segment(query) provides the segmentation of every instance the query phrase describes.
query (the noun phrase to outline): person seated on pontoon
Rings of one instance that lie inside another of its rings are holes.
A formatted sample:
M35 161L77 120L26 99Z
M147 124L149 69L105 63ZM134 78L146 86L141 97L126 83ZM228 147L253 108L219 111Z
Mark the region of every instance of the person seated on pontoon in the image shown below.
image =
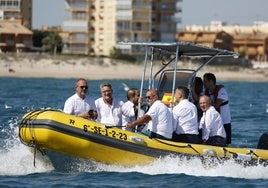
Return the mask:
M176 100L177 104L173 109L174 127L175 131L174 131L172 140L178 142L182 142L199 144L200 140L198 134L198 122L197 109L195 105L191 102L188 100L189 94L189 90L187 87L183 86L178 86L175 90L174 96Z
M129 88L127 92L127 97L128 101L123 104L122 107L122 127L124 127L129 123L136 120L140 117L144 115L144 110L138 107L140 106L138 105L142 103L142 99L140 96L139 90L136 88ZM137 130L138 131L139 131L143 128L142 124L141 126L137 126L127 130L134 132Z
M76 93L69 97L65 102L63 111L68 114L74 115L88 119L92 119L94 120L96 119L98 115L97 113L95 104L94 99L87 95L88 91L88 86L87 81L83 78L77 79L75 87Z
M147 101L150 106L149 110L141 117L138 119L126 125L126 128L134 128L135 126L144 124L148 123L147 128L145 131L143 129L142 133L147 134L149 137L154 138L158 138L170 140L172 139L173 128L172 121L172 115L168 107L159 100L159 95L158 91L154 89L151 89L147 91L146 96Z
M97 108L98 116L97 121L103 124L122 128L122 109L123 101L117 99L113 97L113 92L112 85L109 83L102 83L100 86L100 90L102 97L99 98L95 100L96 110Z
M203 112L203 115L200 121L200 125L199 126L202 130L202 143L204 144L223 147L227 146L226 139L226 134L221 116L217 110L212 106L211 101L209 97L205 95L204 95L200 97L199 102L201 108Z

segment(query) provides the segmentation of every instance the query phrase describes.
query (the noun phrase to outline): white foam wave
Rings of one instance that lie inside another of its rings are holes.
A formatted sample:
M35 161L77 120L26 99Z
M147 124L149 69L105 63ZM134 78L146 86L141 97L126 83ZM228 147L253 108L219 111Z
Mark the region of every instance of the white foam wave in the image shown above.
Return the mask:
M48 172L54 170L54 169L48 158L44 157L39 154L37 154L35 161L36 165L34 167L33 161L34 163L34 156L30 149L25 146L21 144L20 144L6 151L5 152L1 151L0 156L0 160L1 166L0 171L0 175L22 175L34 173Z
M17 118L8 121L8 126L2 127L1 131L5 138L1 140L0 161L1 166L0 171L0 175L22 175L34 173L47 172L54 170L54 168L52 164L48 158L44 156L37 152L35 160L36 166L34 166L34 155L31 150L32 148L27 147L20 142L18 135Z
M242 178L249 179L268 179L268 168L262 165L250 166L244 166L232 160L226 161L222 163L218 163L214 161L211 163L204 164L199 158L194 158L188 159L186 158L172 157L169 156L158 160L149 165L145 166L141 166L129 167L129 168L116 165L108 165L99 163L95 163L95 168L89 167L88 164L84 166L83 170L93 172L103 171L116 172L137 172L151 175L166 174L184 174L194 176L222 177ZM84 165L80 165L80 169L81 167Z

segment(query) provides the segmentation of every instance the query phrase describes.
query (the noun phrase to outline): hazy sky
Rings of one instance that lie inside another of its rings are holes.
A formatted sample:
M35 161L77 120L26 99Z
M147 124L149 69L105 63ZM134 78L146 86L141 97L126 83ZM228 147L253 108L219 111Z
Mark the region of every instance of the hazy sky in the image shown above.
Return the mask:
M234 24L247 25L252 25L254 21L258 20L263 21L268 21L268 0L183 0L182 5L183 12L182 15L182 24L183 26L195 24L202 25L209 25L211 20L217 20L226 21L230 25ZM63 21L64 4L64 0L33 0L33 28L39 28L44 25L53 26L61 26Z

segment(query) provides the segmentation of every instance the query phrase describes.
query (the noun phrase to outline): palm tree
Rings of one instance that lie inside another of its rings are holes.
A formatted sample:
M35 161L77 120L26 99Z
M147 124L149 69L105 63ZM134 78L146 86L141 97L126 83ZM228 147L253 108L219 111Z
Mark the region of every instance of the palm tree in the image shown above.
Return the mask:
M48 51L53 52L53 53L55 56L57 52L57 48L61 46L62 44L62 39L59 35L58 32L53 31L49 33L49 35L42 39L42 43L44 48Z

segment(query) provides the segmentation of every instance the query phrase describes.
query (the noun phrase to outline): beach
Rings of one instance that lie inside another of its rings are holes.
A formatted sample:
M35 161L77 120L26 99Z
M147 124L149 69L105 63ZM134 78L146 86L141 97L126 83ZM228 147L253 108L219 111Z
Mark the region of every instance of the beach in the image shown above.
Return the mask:
M141 79L143 72L143 62L134 63L126 62L127 61L112 60L108 58L102 58L70 56L54 56L46 54L0 54L0 77L10 77L45 78L84 78L89 80L116 79ZM210 66L203 67L197 75L201 77L205 72L211 72L215 74L218 81L258 81L264 82L268 81L268 69L262 68L255 69L236 66L237 67L229 66ZM181 68L195 68L195 65L183 64Z

